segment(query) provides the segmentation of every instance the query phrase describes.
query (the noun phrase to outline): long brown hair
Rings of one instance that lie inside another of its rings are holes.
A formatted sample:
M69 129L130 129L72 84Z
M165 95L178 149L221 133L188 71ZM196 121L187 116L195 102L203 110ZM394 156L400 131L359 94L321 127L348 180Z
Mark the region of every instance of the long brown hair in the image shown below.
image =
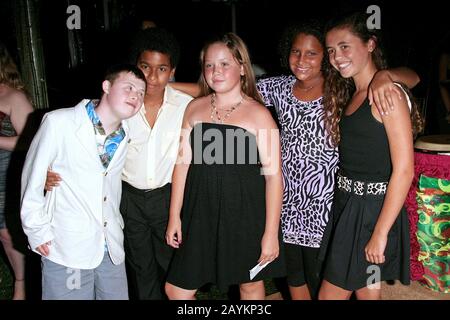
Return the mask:
M14 62L5 45L0 41L0 82L7 85L12 88L26 92L16 65Z
M355 90L353 79L349 78L343 78L335 68L330 68L330 70L326 75L324 87L324 95L325 123L326 128L329 134L330 143L335 146L339 145L340 138L339 125L343 111L350 101ZM371 52L373 62L377 70L382 70L388 68L381 47L381 36L377 29L369 29L367 26L367 15L360 13L354 13L346 16L339 17L330 21L326 27L325 34L334 29L347 29L360 39L365 43L372 39L375 44L375 49ZM423 121L417 107L417 104L411 99L412 106L411 113L411 117L414 136L423 130ZM407 94L411 96L409 89L406 86L402 85Z
M200 60L202 68L202 72L199 81L201 92L201 96L207 95L213 92L213 91L208 85L204 76L204 61L205 53L212 44L219 43L225 44L239 65L243 66L244 74L241 78L240 82L241 84L241 89L245 95L252 98L263 105L263 101L256 87L256 81L247 47L240 37L233 33L227 33L222 36L207 43L203 48L200 54Z

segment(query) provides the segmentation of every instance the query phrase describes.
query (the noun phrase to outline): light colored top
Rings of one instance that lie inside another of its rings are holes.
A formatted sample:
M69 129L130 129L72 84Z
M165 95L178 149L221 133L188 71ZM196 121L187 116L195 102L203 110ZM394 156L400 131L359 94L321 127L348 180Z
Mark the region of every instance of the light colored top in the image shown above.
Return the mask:
M338 160L338 150L326 142L328 138L325 128L324 118L325 112L321 98L310 101L302 101L296 98L293 93L293 87L296 81L295 75L266 78L258 81L257 87L266 105L274 107L280 124L282 167L284 186L281 225L284 242L319 249L331 210Z
M141 189L155 189L163 186L171 181L174 167L177 157L183 116L186 108L192 97L166 85L164 96L163 103L159 111L153 129L149 124L145 116L146 113L144 105L137 114L128 120L130 143L122 179L136 188Z
M48 259L63 266L80 269L94 269L100 264L104 256L105 240L112 262L117 265L124 261L123 234L124 221L119 211L121 192L121 176L126 157L127 145L127 136L121 142L106 170L99 158L94 131L85 107L89 100L84 100L75 107L57 110L46 114L39 129L34 138L27 155L22 175L21 219L24 231L27 236L31 249L36 252L36 247L51 241ZM63 178L58 187L44 194L44 189L48 167L59 173ZM126 123L122 122L126 135L128 131Z

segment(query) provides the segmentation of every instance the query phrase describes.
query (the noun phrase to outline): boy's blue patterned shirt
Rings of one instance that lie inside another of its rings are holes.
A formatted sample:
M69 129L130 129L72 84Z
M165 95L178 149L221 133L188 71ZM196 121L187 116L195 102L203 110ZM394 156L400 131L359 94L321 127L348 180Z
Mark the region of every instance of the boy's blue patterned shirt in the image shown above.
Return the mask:
M100 159L104 168L106 169L111 161L118 147L121 142L125 137L125 132L122 125L116 130L107 136L105 131L99 118L96 112L95 113L95 108L98 104L98 100L91 100L86 106L87 113L90 119L93 124L94 130L96 137L97 147Z

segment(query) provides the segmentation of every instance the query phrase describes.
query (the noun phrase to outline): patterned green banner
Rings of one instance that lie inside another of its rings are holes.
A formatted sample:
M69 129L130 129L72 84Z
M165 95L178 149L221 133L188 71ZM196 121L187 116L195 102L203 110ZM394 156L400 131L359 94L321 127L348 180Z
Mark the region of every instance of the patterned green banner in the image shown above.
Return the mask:
M417 191L417 198L419 220L418 223L417 238L420 245L419 260L424 266L425 272L422 284L434 291L450 293L450 259L449 255L450 249L450 180L441 179L429 177L422 175L419 181L419 191Z

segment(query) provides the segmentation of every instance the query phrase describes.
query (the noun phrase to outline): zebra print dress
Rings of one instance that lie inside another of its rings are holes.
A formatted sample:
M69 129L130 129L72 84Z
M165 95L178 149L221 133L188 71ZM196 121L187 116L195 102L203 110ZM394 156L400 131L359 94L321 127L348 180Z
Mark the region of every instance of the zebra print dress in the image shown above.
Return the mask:
M280 127L284 188L281 224L284 242L319 249L332 204L335 179L338 161L338 150L329 146L326 142L326 132L323 119L324 111L321 98L311 101L300 101L293 94L293 86L296 80L295 76L280 76L259 80L257 86L267 106L274 106Z

